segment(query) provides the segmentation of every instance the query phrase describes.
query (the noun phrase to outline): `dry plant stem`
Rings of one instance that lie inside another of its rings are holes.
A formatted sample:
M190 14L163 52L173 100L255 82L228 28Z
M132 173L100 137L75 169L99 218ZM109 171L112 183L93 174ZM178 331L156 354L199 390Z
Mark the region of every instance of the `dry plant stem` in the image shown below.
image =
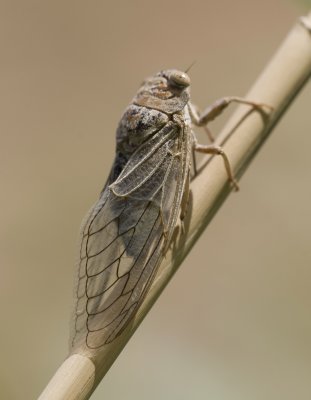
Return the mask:
M74 354L65 360L39 398L40 399L52 399L56 400L60 399L73 400L79 400L88 399L94 385L95 371L95 367L92 361L88 358L82 355Z
M231 191L221 157L214 157L204 161L206 165L191 184L191 201L185 223L186 234L179 237L173 247L168 252L160 268L156 278L145 300L131 324L122 335L110 344L103 347L94 359L89 359L87 354L72 355L63 363L41 395L39 400L80 400L89 398L97 385L113 363L158 297L213 216ZM240 106L227 124L221 134L221 138L230 138L223 144L237 177L241 176L251 160L281 116L311 75L311 34L306 27L311 25L311 12L305 19L306 25L300 22L296 24L278 51L246 97L253 101L269 104L274 107L274 111L269 118L264 118L263 114L257 111L252 111L246 106Z

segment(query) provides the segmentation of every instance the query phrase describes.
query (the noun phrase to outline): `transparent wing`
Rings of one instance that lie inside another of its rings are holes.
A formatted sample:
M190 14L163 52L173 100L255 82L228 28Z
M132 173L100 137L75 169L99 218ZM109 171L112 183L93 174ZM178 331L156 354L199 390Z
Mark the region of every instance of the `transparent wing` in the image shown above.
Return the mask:
M169 123L146 142L134 153L116 181L106 188L90 213L82 229L76 305L72 341L72 347L85 345L90 349L95 349L114 340L121 332L137 310L154 276L163 254L163 250L173 231L178 215L188 163L186 153L187 142L176 124Z

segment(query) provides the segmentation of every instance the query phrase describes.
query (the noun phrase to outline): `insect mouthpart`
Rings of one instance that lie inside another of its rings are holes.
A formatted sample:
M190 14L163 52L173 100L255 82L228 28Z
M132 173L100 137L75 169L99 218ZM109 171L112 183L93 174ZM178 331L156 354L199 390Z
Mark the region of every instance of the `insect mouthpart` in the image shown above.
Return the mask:
M176 70L172 70L167 74L167 78L170 84L175 87L182 89L184 89L190 86L190 79L188 75L184 72Z

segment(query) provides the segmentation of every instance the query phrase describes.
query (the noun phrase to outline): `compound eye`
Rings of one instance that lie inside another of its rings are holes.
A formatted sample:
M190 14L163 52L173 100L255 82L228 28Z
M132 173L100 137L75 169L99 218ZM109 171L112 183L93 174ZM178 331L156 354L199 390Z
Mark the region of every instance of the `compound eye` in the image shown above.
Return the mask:
M185 73L180 71L172 71L169 75L169 80L173 85L181 88L185 88L189 86L190 84L190 80L189 76Z

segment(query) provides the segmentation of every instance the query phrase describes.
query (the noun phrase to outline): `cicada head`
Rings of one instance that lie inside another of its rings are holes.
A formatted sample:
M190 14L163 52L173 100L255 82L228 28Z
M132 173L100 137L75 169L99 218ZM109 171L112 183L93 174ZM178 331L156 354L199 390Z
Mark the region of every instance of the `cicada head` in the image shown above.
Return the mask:
M189 89L190 85L190 77L184 72L173 69L162 71L155 75L145 80L134 99L134 104L151 108L170 114L177 112L182 111L188 102L190 97L190 93Z

